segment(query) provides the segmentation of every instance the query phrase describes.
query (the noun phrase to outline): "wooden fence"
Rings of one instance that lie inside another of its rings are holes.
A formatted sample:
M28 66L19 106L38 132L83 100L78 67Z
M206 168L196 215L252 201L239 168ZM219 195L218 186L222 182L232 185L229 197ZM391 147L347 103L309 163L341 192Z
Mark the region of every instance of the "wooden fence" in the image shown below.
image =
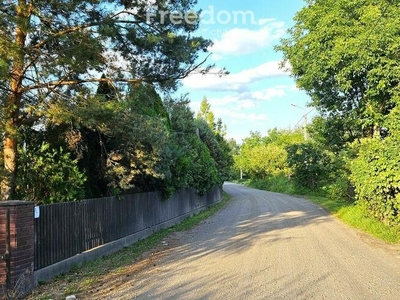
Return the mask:
M40 214L35 221L35 255L34 268L37 270L61 261L83 252L163 223L219 201L222 196L222 188L216 187L206 195L198 196L193 189L184 189L167 200L163 200L160 193L146 193L124 196L119 198L115 197L93 199L74 202L39 206Z

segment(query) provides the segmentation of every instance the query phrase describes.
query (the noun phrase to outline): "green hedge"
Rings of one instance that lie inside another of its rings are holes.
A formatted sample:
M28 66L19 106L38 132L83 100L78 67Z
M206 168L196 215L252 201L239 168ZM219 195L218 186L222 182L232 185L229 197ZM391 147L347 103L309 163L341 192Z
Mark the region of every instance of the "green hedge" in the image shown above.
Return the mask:
M393 135L383 140L378 138L361 140L361 144L356 146L358 149L358 156L350 163L351 175L351 180L355 187L356 191L356 195L358 203L366 207L368 212L376 218L392 226L400 226L400 218L399 214L400 208L400 167L399 142L395 135Z

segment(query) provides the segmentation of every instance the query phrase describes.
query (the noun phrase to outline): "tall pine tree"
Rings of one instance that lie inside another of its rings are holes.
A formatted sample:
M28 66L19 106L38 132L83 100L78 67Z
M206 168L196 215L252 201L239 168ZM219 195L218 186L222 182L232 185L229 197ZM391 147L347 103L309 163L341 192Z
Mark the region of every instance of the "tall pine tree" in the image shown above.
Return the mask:
M54 120L48 117L47 110L51 108L56 111L58 107L74 105L74 97L84 98L89 94L95 92L96 86L92 83L105 82L151 82L168 89L175 88L177 80L200 68L202 64L196 63L200 52L205 52L212 42L191 34L198 28L199 20L196 13L190 13L197 1L193 0L180 0L176 1L158 0L152 2L137 0L128 1L120 0L113 1L105 0L68 0L64 1L44 0L9 0L0 2L0 88L2 115L4 167L4 174L1 185L1 199L9 199L14 192L18 167L17 147L21 142L20 129L22 125L30 126L43 124ZM179 11L189 16L177 22L171 16L171 11ZM107 73L107 78L101 78L101 73Z

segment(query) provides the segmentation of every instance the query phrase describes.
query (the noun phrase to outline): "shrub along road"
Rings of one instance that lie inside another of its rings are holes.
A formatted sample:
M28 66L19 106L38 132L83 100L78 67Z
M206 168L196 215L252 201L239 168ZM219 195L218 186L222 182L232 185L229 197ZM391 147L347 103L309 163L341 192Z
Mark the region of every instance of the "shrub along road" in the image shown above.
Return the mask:
M108 281L108 286L113 287L112 291L101 289L97 296L111 299L306 299L398 299L400 287L400 253L397 245L390 248L384 247L343 224L317 206L300 198L257 190L234 184L226 184L223 189L232 196L231 201L217 214L189 231L173 234L163 245L170 244L154 256L147 258L146 266L127 275L129 279L121 281ZM92 296L96 297L96 292Z

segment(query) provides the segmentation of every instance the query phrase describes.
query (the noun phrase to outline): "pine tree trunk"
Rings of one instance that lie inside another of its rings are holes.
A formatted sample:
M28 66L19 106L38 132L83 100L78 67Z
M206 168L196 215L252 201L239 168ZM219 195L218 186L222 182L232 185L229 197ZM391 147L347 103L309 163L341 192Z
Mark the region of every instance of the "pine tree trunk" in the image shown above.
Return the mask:
M21 95L22 80L23 76L21 72L22 69L14 63L13 70L14 75L11 80L11 91L6 104L6 122L4 140L4 147L3 151L4 157L4 165L5 175L1 184L1 196L2 200L10 200L15 191L17 171L17 161L18 127L18 120L22 93Z
M16 139L11 138L6 136L4 143L4 159L5 175L1 184L1 195L2 200L10 200L14 192L16 183L17 161L16 157L17 151L17 146Z
M24 50L32 7L27 5L25 0L18 1L17 16L17 25L15 31L15 42L17 50L13 54L12 64L10 78L10 91L9 96L5 104L6 122L4 137L4 147L3 151L4 157L4 163L5 175L1 183L1 200L10 200L15 191L18 165L17 157L18 149L17 151L19 124L19 118L20 106L23 92L22 87L22 83L24 76Z

